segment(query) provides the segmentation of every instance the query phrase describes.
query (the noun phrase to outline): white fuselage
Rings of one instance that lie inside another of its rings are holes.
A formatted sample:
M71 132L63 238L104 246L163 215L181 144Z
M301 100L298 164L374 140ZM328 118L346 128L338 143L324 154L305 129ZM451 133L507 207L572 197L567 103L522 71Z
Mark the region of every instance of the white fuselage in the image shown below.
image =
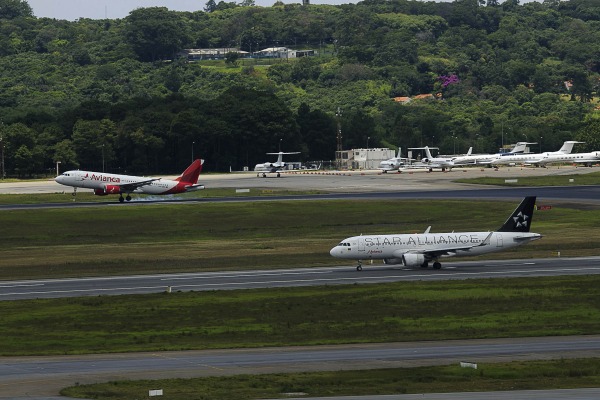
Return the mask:
M537 162L542 165L554 163L582 163L591 164L595 163L600 162L600 151L594 151L596 152L582 153L560 154L547 154Z
M349 237L329 251L332 256L339 258L358 260L375 259L401 259L404 254L418 254L446 249L453 247L462 249L448 252L439 257L462 256L472 256L504 250L521 245L533 240L541 238L541 234L525 232L491 232L464 232L454 232L450 233L403 234L391 235L368 235Z
M397 170L402 166L405 164L403 160L398 158L392 158L392 159L381 161L378 167L379 170L386 171L390 171Z
M135 188L131 193L160 194L168 194L178 190L179 181L164 179L104 173L76 170L68 171L55 178L56 182L68 186L79 188L87 188L95 190L104 190L113 186L121 186L129 184L133 184L150 180L156 179L140 187ZM177 192L187 191L181 190Z

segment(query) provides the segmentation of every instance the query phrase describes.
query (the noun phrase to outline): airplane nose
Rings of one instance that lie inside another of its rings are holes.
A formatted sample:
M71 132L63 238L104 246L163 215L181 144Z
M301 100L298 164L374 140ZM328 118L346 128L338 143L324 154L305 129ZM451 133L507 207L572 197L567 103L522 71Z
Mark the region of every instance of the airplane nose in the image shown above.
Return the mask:
M330 255L334 257L336 256L336 247L332 248L330 251Z

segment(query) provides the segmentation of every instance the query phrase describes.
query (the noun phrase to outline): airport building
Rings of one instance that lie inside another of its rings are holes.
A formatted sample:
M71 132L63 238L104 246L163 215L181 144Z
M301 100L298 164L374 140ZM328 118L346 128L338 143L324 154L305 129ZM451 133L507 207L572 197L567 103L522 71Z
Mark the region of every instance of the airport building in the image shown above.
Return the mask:
M375 169L379 166L380 162L395 157L395 151L387 148L360 148L362 149L357 149L338 151L336 153L336 161L340 169Z

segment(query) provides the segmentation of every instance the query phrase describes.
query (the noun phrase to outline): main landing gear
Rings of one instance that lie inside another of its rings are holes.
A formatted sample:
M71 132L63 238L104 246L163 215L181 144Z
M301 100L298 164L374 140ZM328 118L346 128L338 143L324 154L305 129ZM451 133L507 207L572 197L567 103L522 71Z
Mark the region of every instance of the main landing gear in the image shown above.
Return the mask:
M358 264L356 268L357 271L362 271L362 263L359 259L358 262Z
M126 200L127 201L129 202L132 199L130 195L129 194L124 198L121 193L119 198L119 202L122 203Z
M442 264L439 262L438 261L434 261L432 266L433 266L434 269L438 270L442 268ZM424 269L428 268L429 265L428 261L426 261L422 263L420 267Z
M275 174L277 175L275 176L279 178L281 176L280 172L278 172ZM262 176L264 178L268 177L267 176L267 174L266 173L262 173ZM261 175L259 174L261 173L257 174L257 177L260 177Z

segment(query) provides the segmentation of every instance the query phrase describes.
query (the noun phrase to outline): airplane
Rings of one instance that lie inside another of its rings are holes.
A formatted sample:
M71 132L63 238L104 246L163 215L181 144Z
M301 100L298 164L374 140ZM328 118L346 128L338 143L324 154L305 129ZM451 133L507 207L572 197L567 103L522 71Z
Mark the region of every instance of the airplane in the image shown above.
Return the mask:
M201 171L204 160L196 159L192 163L181 175L174 180L159 178L153 178L96 172L76 170L67 171L55 178L55 181L61 185L70 186L74 188L73 196L75 196L78 188L88 188L93 189L95 195L102 196L112 194L120 194L119 200L122 204L125 200L131 201L130 193L139 193L159 195L174 194L204 189L204 185L197 184L198 178ZM125 199L122 194L126 194Z
M539 163L547 156L571 154L574 144L583 143L585 142L571 141L565 141L562 146L558 151L551 152L537 153L533 153L517 154L506 156L498 156L489 163L495 166L500 165L514 164L519 163L523 164L544 165Z
M580 163L590 167L592 166L592 164L600 162L600 151L593 151L595 152L581 153L559 154L552 154L544 153L544 155L541 159L537 160L533 163L538 165L545 166L548 164L557 163Z
M277 173L277 177L280 177L280 171L285 167L286 163L282 159L283 155L298 154L301 152L280 152L274 153L265 153L271 155L278 155L278 158L276 162L267 162L260 164L256 164L253 171L258 172L256 177L259 177L262 171L262 177L266 177L266 173Z
M421 159L421 163L425 165L429 170L431 172L433 168L441 168L444 173L447 167L450 171L454 165L453 158L432 157L430 149L437 149L437 147L432 148L426 147L409 148L412 150L424 150L426 154L426 157Z
M454 157L453 161L455 165L469 165L480 164L487 165L491 163L491 161L499 157L504 157L509 155L520 154L524 153L527 145L537 144L538 143L526 142L517 142L513 148L508 152L492 154L471 154L469 151L466 155ZM472 148L468 149L471 151Z
M507 220L498 230L489 232L466 232L430 233L430 227L423 233L407 234L363 235L346 238L330 250L331 256L344 259L358 260L357 272L362 270L362 260L369 259L381 259L386 264L401 264L407 267L415 267L428 268L429 262L433 262L433 269L440 269L443 265L437 260L442 257L461 256L474 256L509 249L542 238L540 234L530 232L536 196L529 196L524 198Z
M401 157L401 149L399 146L397 156L380 162L378 169L385 173L389 171L398 170L402 166L410 162L410 158Z

